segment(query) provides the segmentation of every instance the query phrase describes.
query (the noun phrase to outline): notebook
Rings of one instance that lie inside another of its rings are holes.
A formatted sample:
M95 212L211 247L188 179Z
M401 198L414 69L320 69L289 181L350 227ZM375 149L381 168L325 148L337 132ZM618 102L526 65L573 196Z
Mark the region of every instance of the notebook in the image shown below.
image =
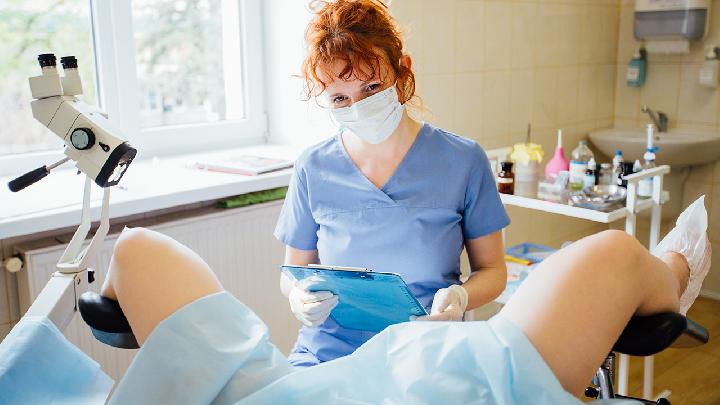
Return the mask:
M281 270L293 280L300 281L312 277L312 281L307 287L309 291L330 291L339 296L339 303L332 311L330 315L338 324L346 328L351 329L379 332L391 325L408 321L411 316L420 316L427 315L426 311L413 295L400 275L394 273L376 272L367 269L331 266L309 265L311 266L281 266Z
M227 173L246 175L256 175L286 168L292 167L293 163L290 160L250 155L239 155L211 160L199 161L194 164L197 169Z

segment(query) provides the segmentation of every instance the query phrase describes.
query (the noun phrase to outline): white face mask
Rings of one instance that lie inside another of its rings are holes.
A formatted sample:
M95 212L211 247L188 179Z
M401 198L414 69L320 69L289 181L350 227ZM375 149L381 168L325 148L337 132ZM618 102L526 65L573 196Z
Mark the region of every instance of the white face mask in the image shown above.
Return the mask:
M330 110L333 118L342 129L349 129L364 141L371 144L377 144L386 140L397 128L403 115L404 107L400 102L394 85L384 90L370 96L349 106Z

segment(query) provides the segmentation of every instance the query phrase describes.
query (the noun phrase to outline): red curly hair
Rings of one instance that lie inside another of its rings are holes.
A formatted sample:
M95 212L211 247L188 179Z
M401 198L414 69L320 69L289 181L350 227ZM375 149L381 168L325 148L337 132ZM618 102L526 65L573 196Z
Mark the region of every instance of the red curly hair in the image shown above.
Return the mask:
M345 66L338 76L345 81L354 78L368 80L380 73L383 64L389 68L395 78L399 101L404 104L415 96L415 78L411 69L400 62L404 54L401 30L390 14L386 5L378 0L335 0L333 1L312 1L309 8L317 14L308 25L305 35L308 46L308 55L303 63L302 68L308 98L323 93L329 83L324 82L321 77L333 77L331 66L337 60L344 61Z

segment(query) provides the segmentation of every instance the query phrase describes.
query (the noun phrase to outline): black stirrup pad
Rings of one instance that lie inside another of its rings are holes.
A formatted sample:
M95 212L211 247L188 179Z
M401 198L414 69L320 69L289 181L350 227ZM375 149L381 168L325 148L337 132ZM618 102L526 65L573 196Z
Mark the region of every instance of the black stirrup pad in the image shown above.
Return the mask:
M114 347L126 349L137 349L139 346L130 326L117 301L102 296L93 292L83 293L78 301L78 307L82 318L90 328L94 336L101 342Z
M656 354L669 347L676 342L685 347L696 346L707 342L709 336L706 330L699 325L678 313L668 312L646 316L636 316L632 317L613 347L613 351L635 356L647 356ZM695 344L688 344L691 340Z

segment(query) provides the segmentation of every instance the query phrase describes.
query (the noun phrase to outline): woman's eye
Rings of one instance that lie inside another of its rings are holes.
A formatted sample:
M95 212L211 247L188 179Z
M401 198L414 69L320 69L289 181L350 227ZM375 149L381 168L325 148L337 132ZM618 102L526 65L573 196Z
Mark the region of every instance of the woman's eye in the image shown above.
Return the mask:
M332 99L333 104L339 104L344 102L348 99L344 96L337 96Z
M379 89L381 85L378 83L375 83L368 85L366 89L367 92L374 92Z

